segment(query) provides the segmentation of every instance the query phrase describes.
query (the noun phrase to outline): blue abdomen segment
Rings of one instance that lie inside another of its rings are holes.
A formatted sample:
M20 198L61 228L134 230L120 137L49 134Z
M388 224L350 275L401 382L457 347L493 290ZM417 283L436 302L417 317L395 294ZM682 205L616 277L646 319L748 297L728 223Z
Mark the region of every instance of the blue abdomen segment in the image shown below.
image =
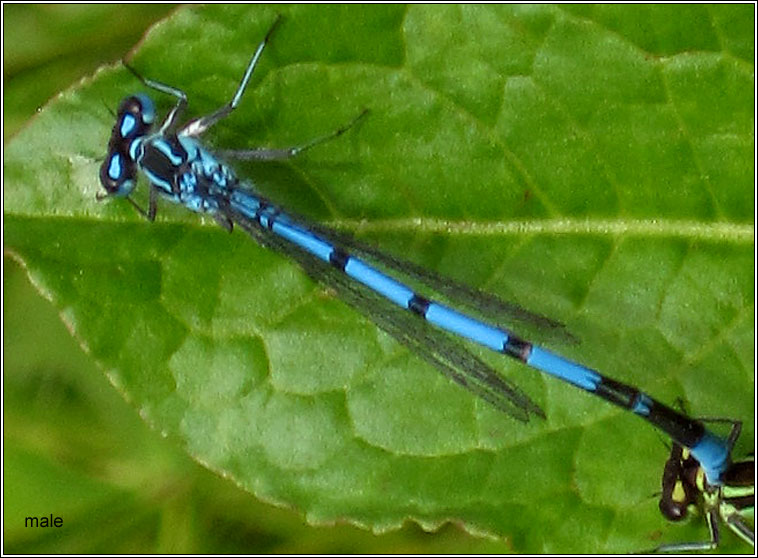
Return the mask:
M468 339L498 352L502 352L508 340L508 336L504 331L474 319L441 304L431 302L425 314L425 318L431 323L439 327Z
M730 449L725 440L713 434L709 431L705 430L704 434L698 442L690 448L690 452L695 459L699 461L701 466L704 471L709 484L716 486L722 484L722 480L721 476L728 466Z
M268 227L276 234L284 238L307 251L323 261L328 263L331 255L335 248L332 245L309 232L289 224L279 219L272 219ZM263 221L265 215L259 219L262 226L266 226Z
M249 220L256 222L262 227L285 239L316 257L324 262L329 263L335 249L333 245L294 223L276 207L271 205L254 195L245 191L234 188L229 191L228 199L233 209Z
M596 372L590 369L559 356L537 346L532 346L531 351L525 362L529 365L551 375L568 382L588 391L593 392L597 390L597 386L602 380L602 376Z
M409 303L414 296L414 292L410 288L382 273L359 259L350 256L345 263L344 270L347 275L385 297L397 305L403 308L409 308Z

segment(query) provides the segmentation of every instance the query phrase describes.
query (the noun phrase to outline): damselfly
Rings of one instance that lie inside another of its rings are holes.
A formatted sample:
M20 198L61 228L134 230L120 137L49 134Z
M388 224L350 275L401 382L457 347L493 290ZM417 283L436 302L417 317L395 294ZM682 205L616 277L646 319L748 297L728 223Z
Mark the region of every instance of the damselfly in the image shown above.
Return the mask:
M730 455L740 429L736 421L727 439L714 434L700 422L659 402L631 385L619 382L518 337L509 330L477 318L419 293L390 274L401 274L450 297L497 322L503 314L555 324L484 293L447 280L407 262L403 262L303 218L283 211L255 192L253 183L241 181L234 172L196 139L237 107L264 49L278 23L278 18L257 48L231 101L211 114L191 121L177 130L178 119L187 105L187 95L177 88L134 74L148 87L177 98L175 104L156 131L152 131L155 115L153 101L142 93L122 100L109 143L107 156L99 172L106 197L124 197L151 222L155 217L159 196L196 212L211 215L221 226L231 231L236 223L259 243L295 259L309 275L332 288L337 294L446 375L507 414L525 421L532 415L544 416L542 410L520 389L459 343L455 336L509 356L630 411L649 422L672 438L676 448L686 448L687 456L672 462L679 465L673 476L682 483L687 477L684 471L696 466L704 475L698 491L713 496L708 509L719 509L727 501L721 489L730 470ZM364 115L365 111L349 125L305 145L286 149L258 149L223 152L227 157L253 160L279 160L291 158L329 139L340 136ZM145 175L149 182L149 206L146 211L130 198L136 186L138 173Z
M754 514L755 492L755 480L754 457L750 457L730 463L722 475L722 484L717 486L709 484L700 465L687 449L678 444L674 443L662 477L662 489L659 507L662 514L671 521L676 522L685 520L691 512L703 514L709 530L709 539L704 541L667 544L655 548L652 552L681 552L710 550L718 547L720 540L719 522L723 523L739 537L754 546L754 531L746 523L745 516ZM741 423L725 419L700 419L705 422L728 423L731 427L731 436L736 440L741 428Z

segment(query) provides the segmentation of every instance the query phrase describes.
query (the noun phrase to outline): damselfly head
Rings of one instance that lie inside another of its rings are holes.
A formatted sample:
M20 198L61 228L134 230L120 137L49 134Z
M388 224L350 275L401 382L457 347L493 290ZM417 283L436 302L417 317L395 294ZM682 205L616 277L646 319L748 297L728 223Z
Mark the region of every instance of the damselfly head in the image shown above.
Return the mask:
M132 192L136 185L137 166L135 162L134 151L138 147L140 138L148 134L155 117L155 110L153 102L147 95L137 94L125 98L121 103L116 114L116 122L113 128L108 145L108 152L105 159L100 168L100 181L106 192L106 196L126 197Z

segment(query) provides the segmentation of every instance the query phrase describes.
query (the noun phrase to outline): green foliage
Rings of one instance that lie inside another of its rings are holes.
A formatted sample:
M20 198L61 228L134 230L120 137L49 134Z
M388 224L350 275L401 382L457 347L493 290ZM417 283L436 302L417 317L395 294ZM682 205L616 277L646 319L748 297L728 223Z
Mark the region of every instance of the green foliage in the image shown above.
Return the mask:
M743 452L752 436L754 375L753 68L751 9L746 6L416 6L214 6L179 9L151 31L130 62L142 73L187 91L190 117L214 111L232 94L250 55L279 10L284 17L237 112L207 134L216 147L290 146L321 136L369 107L369 117L349 133L288 164L236 164L264 194L292 210L356 233L383 248L564 322L582 343L552 347L618 379L641 386L665 402L682 397L696 414L744 418ZM22 262L39 290L51 300L80 343L147 423L183 447L192 458L263 500L296 508L310 524L353 523L380 533L414 520L429 530L453 520L469 531L501 537L516 552L625 552L667 541L703 538L704 526L668 526L658 513L654 494L667 452L652 428L576 390L495 356L492 362L544 407L548 420L519 425L449 382L303 275L296 265L179 208L161 204L157 223L147 223L125 202L96 203L97 175L113 120L102 100L112 106L140 86L122 66L112 66L55 99L5 150L5 246ZM164 111L172 100L157 99Z

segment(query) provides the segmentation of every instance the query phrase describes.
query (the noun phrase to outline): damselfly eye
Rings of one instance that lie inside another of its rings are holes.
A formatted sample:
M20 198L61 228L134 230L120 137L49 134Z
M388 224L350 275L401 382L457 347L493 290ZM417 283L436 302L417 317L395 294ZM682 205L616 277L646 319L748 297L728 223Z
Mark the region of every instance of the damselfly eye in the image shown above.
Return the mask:
M147 96L143 94L137 94L124 99L118 109L118 118L114 131L120 139L129 140L146 134L149 130L155 116L155 110L151 99Z
M123 197L129 195L133 190L136 184L135 180L136 170L135 165L128 159L119 152L112 152L101 165L99 174L101 183L109 196Z
M688 506L691 502L678 501L662 498L659 502L659 510L664 517L670 521L675 522L680 521L686 518L688 513Z

